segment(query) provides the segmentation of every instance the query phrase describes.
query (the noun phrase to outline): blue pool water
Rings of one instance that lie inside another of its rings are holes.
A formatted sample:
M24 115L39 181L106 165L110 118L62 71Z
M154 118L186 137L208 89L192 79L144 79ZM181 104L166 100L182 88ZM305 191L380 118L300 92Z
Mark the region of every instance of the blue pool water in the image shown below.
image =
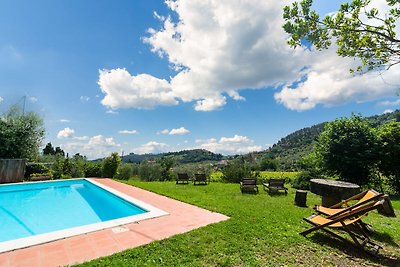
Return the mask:
M147 211L83 179L62 181L20 184L0 186L0 242L71 228L135 215L145 213Z

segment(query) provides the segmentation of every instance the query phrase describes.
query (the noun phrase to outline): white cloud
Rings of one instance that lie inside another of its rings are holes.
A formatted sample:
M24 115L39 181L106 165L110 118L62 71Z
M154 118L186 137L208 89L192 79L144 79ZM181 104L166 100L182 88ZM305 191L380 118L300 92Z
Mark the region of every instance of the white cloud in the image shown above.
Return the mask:
M99 84L106 97L102 100L103 105L112 108L151 108L157 105L176 105L178 101L190 102L195 101L194 109L200 111L209 111L221 108L225 105L227 96L237 100L244 100L237 91L247 88L259 89L269 85L276 85L286 80L296 78L295 71L301 68L294 59L300 60L299 52L291 50L285 43L285 35L281 28L282 21L281 16L282 4L262 0L242 1L224 1L181 0L166 2L170 8L178 14L179 20L176 24L169 17L155 16L163 22L163 26L161 30L149 29L149 36L143 40L151 46L152 51L167 58L174 68L179 72L168 81L156 78L147 74L131 75L125 70L118 69L100 72ZM148 97L149 86L152 94L164 96L155 99ZM152 80L151 86L143 80Z
M111 109L110 109L106 111L106 113L115 115L119 113Z
M166 80L158 79L152 76L145 74L140 74L136 76L132 75L125 69L121 69L108 70L100 70L100 75L98 83L105 96L101 101L102 104L111 109L126 108L151 109L158 105L165 105L169 106L178 104L172 92L170 84Z
M400 66L392 68L381 77L375 73L359 76L350 76L348 69L359 64L351 59L344 59L337 56L334 49L317 52L300 48L293 50L286 43L287 35L282 28L283 23L282 12L285 1L244 0L169 0L165 2L170 9L176 13L178 20L174 21L169 17L153 15L164 24L161 29L149 29L144 42L150 45L153 52L167 59L177 73L167 81L147 74L132 75L125 69L101 70L98 83L105 96L100 103L111 109L126 108L150 109L160 105L169 106L176 105L180 102L194 102L194 109L198 111L210 111L222 108L227 102L228 97L237 100L245 100L239 93L243 90L271 87L283 89L275 94L275 100L290 109L299 110L311 109L319 104L326 105L335 105L351 101L358 102L376 100L394 93L399 84ZM374 0L374 4L382 4L383 0Z
M67 127L57 133L57 138L60 139L73 139L82 141L91 139L87 136L74 136L75 130L68 127Z
M64 128L65 129L59 131L57 135L57 138L60 139L68 138L72 138L75 132L75 130L73 129L69 129L71 128L68 127Z
M134 149L134 152L138 154L159 153L165 152L167 151L169 146L168 145L164 143L160 143L155 141L151 141L147 143L142 145L141 146Z
M383 106L400 106L400 97L399 99L392 101L382 101L378 103L378 105Z
M179 135L184 135L189 133L191 132L183 127L179 127L181 128L170 129L172 130L167 129L161 130L163 131L159 131L157 132L158 136L160 134Z
M60 119L59 122L63 123L67 123L71 121L67 119L66 119Z
M169 134L170 130L169 132L169 129L165 129L160 131L159 132L158 130L157 135L162 134Z
M215 153L219 153L227 155L239 154L243 154L251 152L258 151L262 150L262 146L254 145L254 141L245 136L235 135L232 137L221 137L219 141L217 139L213 138L205 140L196 140L196 142L200 148L205 149L211 151Z
M0 98L0 103L4 100L1 96Z
M115 142L112 137L105 137L101 135L97 135L95 136L86 138L87 142L68 142L61 145L62 149L66 152L72 155L78 153L86 156L90 159L95 159L104 157L108 156L113 152L121 152L121 145ZM79 139L82 141L84 140ZM77 139L79 138L74 138Z
M83 102L88 102L90 99L90 97L88 96L80 96L80 101Z
M189 133L191 132L183 127L179 127L181 128L172 129L169 133L169 135L184 135Z
M385 114L393 112L395 110L389 109L385 109L387 110L384 110L383 114Z
M35 97L32 96L27 99L32 103L34 103L38 101L39 100Z
M398 88L398 77L400 74L400 68L396 66L390 70L381 74L376 72L370 72L363 75L353 75L349 73L349 68L354 67L360 63L349 58L340 58L335 54L334 50L325 50L323 51L314 51L313 55L324 59L319 62L314 61L305 72L306 78L295 85L291 84L286 84L280 92L275 93L275 99L290 109L302 111L313 108L318 104L322 104L328 106L339 105L350 101L363 102L375 100L387 96L393 96Z
M138 133L137 130L121 130L117 132L121 134L126 134L133 135Z

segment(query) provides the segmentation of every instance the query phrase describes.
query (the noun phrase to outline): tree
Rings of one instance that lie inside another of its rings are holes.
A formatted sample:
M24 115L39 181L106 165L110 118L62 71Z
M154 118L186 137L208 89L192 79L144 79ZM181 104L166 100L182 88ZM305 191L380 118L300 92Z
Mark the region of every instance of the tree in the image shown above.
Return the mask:
M354 115L348 119L345 118L336 120L326 124L325 128L316 144L315 149L316 156L319 160L322 167L328 174L334 175L338 175L346 181L353 182L360 185L368 184L372 176L372 170L376 167L379 157L377 150L378 146L377 136L367 120L359 116Z
M13 106L4 114L0 118L0 158L26 158L30 160L37 158L39 152L39 148L43 139L45 132L42 119L34 112L30 112L26 114L21 114L20 110L15 106Z
M390 183L397 193L400 193L400 122L392 122L382 125L378 131L378 135L380 139L380 150L381 154L379 166L379 170L386 176L388 177Z
M60 147L56 147L55 150L55 155L59 155L63 157L65 157L65 153Z
M170 174L169 172L171 168L172 168L175 163L174 159L170 157L163 157L157 161L159 162L159 163L162 168L161 174L162 180L170 180Z
M121 159L118 154L119 153L114 152L108 157L103 160L102 173L103 177L106 177L113 178L117 173L118 168L121 163Z
M392 66L400 63L400 40L396 35L396 24L399 25L400 11L400 2L397 0L386 0L388 7L388 13L382 13L376 8L369 7L371 0L352 0L351 3L342 3L337 13L332 15L328 15L322 19L316 12L311 10L313 0L301 0L303 1L293 3L292 6L285 6L283 16L286 22L283 26L284 30L289 33L291 38L287 43L292 47L312 44L319 50L328 48L334 39L338 47L337 54L343 57L353 57L361 59L362 65L357 68L357 71L380 69L382 66L388 69Z
M252 177L252 174L250 166L244 162L243 158L239 159L237 159L230 161L228 165L222 169L223 176L223 180L227 182L238 183L244 178L248 177Z
M55 151L50 141L48 144L47 142L47 144L43 150L43 155L55 155Z

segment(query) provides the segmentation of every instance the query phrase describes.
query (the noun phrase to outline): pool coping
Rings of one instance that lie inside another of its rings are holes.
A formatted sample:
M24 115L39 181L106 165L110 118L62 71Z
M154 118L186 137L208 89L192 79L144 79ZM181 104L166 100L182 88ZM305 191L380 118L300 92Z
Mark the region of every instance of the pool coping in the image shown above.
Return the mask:
M91 180L147 203L162 210L170 214L163 216L126 224L121 226L99 230L46 243L6 252L0 253L0 267L27 266L36 267L53 266L60 266L71 265L110 255L121 251L150 243L157 240L161 240L177 234L181 234L211 224L227 220L230 218L222 214L210 211L176 200L129 185L105 178L91 178ZM176 185L183 188L191 185Z
M116 227L122 225L136 222L142 220L168 215L168 213L133 197L122 193L108 186L102 184L92 179L84 178L78 178L74 179L69 179L64 181L72 181L85 180L113 194L126 201L127 201L147 211L141 214L96 223L80 226L70 228L36 235L12 240L0 242L0 253L22 248L28 247L70 237L75 236L108 228ZM47 183L62 182L63 180L56 181L52 180L48 181L28 182L33 184L42 183ZM2 186L21 184L29 184L27 183L15 183L11 184L2 184Z

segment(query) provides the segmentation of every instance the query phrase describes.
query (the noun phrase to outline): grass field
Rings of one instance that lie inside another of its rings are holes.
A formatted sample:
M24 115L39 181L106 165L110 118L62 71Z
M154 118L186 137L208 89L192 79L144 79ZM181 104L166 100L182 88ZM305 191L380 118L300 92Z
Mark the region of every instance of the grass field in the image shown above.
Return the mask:
M377 258L322 233L311 234L306 238L298 234L310 226L301 219L312 214L312 206L320 202L320 198L309 192L307 198L308 208L294 206L294 196L295 190L290 188L288 195L280 194L270 196L261 189L259 194L241 194L237 184L212 183L206 186L177 185L173 182L150 182L128 181L127 183L216 212L222 213L231 217L229 220L201 228L163 240L155 242L83 264L81 266L400 266L400 222L399 217L393 218L384 217L375 212L371 213L363 220L372 225L376 231L372 238L384 247ZM400 200L392 200L396 214L400 214Z

